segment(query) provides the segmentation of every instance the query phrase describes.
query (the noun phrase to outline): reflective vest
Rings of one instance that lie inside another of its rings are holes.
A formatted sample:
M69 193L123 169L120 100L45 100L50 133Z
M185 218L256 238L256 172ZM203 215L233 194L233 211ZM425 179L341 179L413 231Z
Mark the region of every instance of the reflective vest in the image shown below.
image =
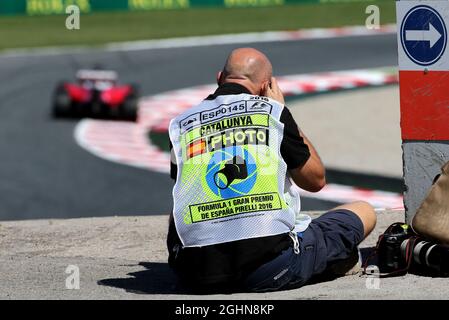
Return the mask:
M291 187L290 181L287 177L287 167L280 153L284 124L279 121L284 106L269 98L245 94L219 96L214 100L206 100L170 121L169 132L177 167L177 178L173 190L174 207L173 214L177 232L185 247L196 247L246 239L288 233L295 228L295 213L299 213L300 205L299 195Z

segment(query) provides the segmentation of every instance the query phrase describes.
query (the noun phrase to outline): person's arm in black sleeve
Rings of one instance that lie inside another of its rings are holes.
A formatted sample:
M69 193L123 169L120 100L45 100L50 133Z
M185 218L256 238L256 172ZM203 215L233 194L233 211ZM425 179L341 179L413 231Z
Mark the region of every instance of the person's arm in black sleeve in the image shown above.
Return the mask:
M326 183L325 178L325 169L317 152L312 144L307 138L299 129L289 110L285 107L281 115L280 121L284 123L284 135L281 146L281 154L287 165L288 170L295 184L305 190L312 192L317 192L321 190Z
M280 150L282 158L283 158L287 165L287 169L290 170L303 166L310 157L310 153L308 145L305 144L303 138L300 134L296 123L287 107L284 108L281 114L280 120L284 125L284 130L283 137Z

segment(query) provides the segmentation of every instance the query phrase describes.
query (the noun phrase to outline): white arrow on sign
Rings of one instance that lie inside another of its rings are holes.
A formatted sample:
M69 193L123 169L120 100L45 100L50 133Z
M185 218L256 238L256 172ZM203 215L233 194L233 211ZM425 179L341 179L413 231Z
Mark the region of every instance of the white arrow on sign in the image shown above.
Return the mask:
M435 44L440 39L442 35L440 34L438 30L436 30L434 26L429 22L429 29L427 30L406 30L406 36L405 34L406 41L429 41L430 43L430 48L432 48Z

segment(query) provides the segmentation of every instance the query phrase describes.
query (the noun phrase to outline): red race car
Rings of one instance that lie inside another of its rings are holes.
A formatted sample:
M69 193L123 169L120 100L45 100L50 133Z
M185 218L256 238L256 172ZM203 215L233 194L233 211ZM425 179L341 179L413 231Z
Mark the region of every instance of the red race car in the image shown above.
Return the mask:
M76 75L76 83L66 82L62 82L57 85L53 98L53 115L56 117L82 117L111 118L135 121L137 118L137 112L138 90L136 85L128 84L117 84L118 77L116 71L104 70L79 70Z

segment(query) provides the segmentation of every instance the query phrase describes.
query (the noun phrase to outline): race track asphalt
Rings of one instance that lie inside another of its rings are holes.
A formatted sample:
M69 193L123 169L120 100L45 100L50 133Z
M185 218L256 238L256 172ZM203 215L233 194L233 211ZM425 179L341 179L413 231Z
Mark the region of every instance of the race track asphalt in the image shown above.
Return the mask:
M53 88L59 80L72 78L77 69L98 64L118 71L123 82L139 82L143 94L147 95L196 85L212 83L230 50L240 45L216 45L214 46L171 49L159 49L125 52L103 52L98 50L82 53L45 56L0 56L0 220L128 215L148 215L167 214L171 208L171 191L172 183L167 175L117 164L95 157L78 146L72 138L76 120L55 120L50 117L50 101ZM273 62L275 74L281 75L397 65L396 35L378 35L372 36L329 39L247 44L265 52ZM304 209L325 209L334 204L303 198Z

